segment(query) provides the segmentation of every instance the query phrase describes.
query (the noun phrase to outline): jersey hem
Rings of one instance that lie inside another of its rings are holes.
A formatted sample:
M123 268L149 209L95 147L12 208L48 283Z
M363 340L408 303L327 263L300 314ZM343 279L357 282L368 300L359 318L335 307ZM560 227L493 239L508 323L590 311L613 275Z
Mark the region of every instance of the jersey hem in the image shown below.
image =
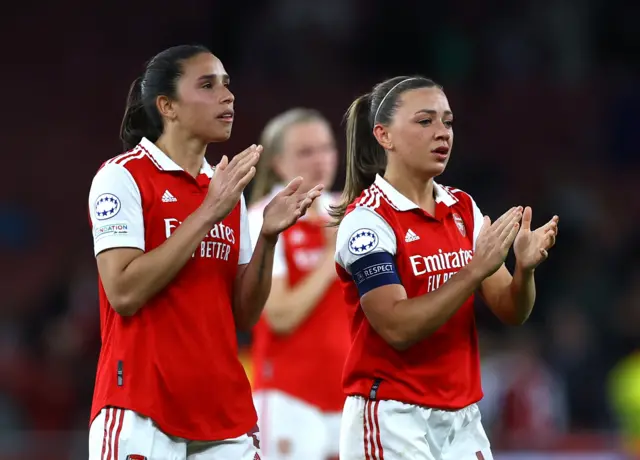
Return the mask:
M150 418L158 427L162 432L170 436L181 438L189 441L208 442L217 442L240 437L244 434L248 434L257 423L257 414L251 417L253 421L247 424L245 429L242 424L236 428L216 431L212 434L202 434L195 435L192 433L171 427L163 422L160 422L158 417L154 416L152 412L144 411L139 411L132 407L125 407L117 405L105 404L94 412L90 420L89 427L93 423L95 419L104 408L112 407L131 411L141 416Z
M456 404L455 405L451 404L450 405L444 404L434 403L427 400L421 400L409 398L400 398L393 395L385 395L383 392L383 395L374 399L378 401L387 400L399 402L405 404L418 406L431 409L447 411L457 411L465 408L471 405L476 404L483 398L482 392L478 398L471 398L466 402L460 405ZM369 400L369 392L351 391L353 392L346 392L346 397L356 396L364 398L365 400Z

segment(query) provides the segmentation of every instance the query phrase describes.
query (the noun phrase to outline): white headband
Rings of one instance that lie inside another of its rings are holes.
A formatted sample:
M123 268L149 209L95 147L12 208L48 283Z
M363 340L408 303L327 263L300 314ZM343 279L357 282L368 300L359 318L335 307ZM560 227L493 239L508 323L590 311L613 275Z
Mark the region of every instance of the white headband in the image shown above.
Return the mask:
M394 89L400 85L406 82L411 80L418 79L417 77L411 77L403 80L398 83L391 88L385 95L382 99L375 113L373 122L376 123L377 117L380 110L384 102L388 95L392 93Z

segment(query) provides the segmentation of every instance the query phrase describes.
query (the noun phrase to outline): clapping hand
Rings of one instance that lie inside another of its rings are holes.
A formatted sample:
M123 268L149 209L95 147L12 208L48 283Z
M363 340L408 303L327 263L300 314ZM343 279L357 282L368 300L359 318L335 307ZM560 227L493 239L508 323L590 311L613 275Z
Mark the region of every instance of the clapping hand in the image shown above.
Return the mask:
M288 185L273 198L265 208L263 216L264 218L261 234L268 239L276 239L279 234L294 224L299 218L303 216L316 198L319 197L324 187L322 184L317 185L307 192L302 193L298 192L304 178L298 177L291 181Z
M531 207L526 207L522 217L521 227L516 237L513 245L517 263L523 270L533 270L548 257L548 252L550 248L554 246L558 232L558 228L559 216L554 216L544 225L535 230L531 230L532 212Z

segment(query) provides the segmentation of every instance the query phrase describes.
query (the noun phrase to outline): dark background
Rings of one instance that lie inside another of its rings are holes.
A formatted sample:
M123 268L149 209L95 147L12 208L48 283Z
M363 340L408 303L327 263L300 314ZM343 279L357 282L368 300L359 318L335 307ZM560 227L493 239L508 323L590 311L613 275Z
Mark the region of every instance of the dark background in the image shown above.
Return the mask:
M478 305L482 334L485 398L482 403L484 419L496 450L579 450L592 452L619 449L621 434L640 418L640 397L632 394L640 385L640 273L638 268L640 207L638 145L634 132L640 121L640 3L618 0L471 1L425 2L369 0L261 0L241 2L170 1L134 2L113 1L103 6L72 0L55 3L10 3L2 9L2 175L0 196L0 458L86 459L88 416L99 343L96 273L86 207L90 182L101 162L121 152L118 131L129 83L143 70L143 62L170 45L199 42L210 47L231 74L237 116L231 141L211 148L208 161L215 162L222 153L233 154L256 141L266 120L292 106L317 107L331 119L343 150L342 115L352 100L381 79L401 74L423 74L443 84L456 117L456 143L450 167L440 181L469 191L484 212L495 217L514 204L533 205L535 224L542 224L555 213L561 216L560 236L550 258L538 271L538 301L530 322L523 328L503 328ZM617 387L622 372L632 375Z

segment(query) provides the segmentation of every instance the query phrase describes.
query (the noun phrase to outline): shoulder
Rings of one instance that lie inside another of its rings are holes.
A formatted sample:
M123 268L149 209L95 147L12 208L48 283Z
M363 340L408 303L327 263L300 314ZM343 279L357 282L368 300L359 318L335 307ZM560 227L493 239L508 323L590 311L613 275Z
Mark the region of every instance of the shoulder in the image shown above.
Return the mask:
M387 252L395 256L397 246L397 242L394 230L391 226L376 210L365 207L356 207L344 217L338 228L336 243L336 261L345 268L361 257L373 252Z
M149 166L153 166L153 161L146 150L140 145L133 149L115 156L103 163L103 164L99 171L105 168L112 169L121 168L127 170L131 175L136 176L142 172L146 172L149 170Z
M115 163L105 162L98 170L93 178L91 187L92 191L96 191L104 189L114 190L131 189L139 190L139 188L136 180L130 170L121 164Z

